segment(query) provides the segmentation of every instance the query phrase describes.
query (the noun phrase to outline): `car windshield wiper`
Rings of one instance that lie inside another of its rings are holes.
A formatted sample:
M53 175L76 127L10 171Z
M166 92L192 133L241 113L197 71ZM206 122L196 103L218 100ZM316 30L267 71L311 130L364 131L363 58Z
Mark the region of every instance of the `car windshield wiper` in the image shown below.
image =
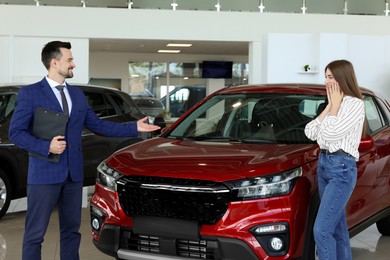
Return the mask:
M276 140L262 139L241 139L242 143L255 144L263 144L265 143L274 144L278 142Z
M263 143L276 143L276 141L275 140L259 139L246 139L227 137L219 137L201 136L189 136L181 139L186 140L200 141L217 142L227 142L246 143L250 143L254 144Z

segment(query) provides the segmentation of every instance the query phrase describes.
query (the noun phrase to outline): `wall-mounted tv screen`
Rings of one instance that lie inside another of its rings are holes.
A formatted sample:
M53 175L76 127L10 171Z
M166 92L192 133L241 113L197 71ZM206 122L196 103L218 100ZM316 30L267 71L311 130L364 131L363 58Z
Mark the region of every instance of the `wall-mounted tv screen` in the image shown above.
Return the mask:
M227 61L203 61L202 64L202 78L232 78L232 74L233 62Z

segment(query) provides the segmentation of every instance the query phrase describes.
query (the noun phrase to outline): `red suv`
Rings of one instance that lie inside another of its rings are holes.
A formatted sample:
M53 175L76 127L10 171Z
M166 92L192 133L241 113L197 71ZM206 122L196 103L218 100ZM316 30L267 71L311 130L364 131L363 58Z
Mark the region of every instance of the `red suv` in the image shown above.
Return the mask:
M99 166L95 193L91 200L91 218L93 241L98 249L118 259L268 259L315 259L315 250L312 229L319 203L316 171L319 146L304 135L304 126L319 114L326 100L326 89L321 85L279 84L272 85L234 86L223 89L207 97L185 114L161 136L132 145L115 153ZM390 235L390 107L388 101L363 88L368 135L361 140L358 167L358 182L346 208L351 237L376 222L380 234Z

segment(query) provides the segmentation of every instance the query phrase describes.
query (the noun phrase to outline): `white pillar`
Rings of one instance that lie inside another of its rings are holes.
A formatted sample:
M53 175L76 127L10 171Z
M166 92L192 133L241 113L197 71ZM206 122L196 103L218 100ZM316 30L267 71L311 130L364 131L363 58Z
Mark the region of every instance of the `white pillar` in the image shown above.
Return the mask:
M225 87L225 79L218 79L210 78L208 79L207 80L207 86L206 95L208 95L216 91Z
M265 72L266 68L265 67L263 72L263 65L262 67L263 62L262 47L262 42L250 42L249 45L249 78L248 83L251 84L255 84L264 83L263 75Z

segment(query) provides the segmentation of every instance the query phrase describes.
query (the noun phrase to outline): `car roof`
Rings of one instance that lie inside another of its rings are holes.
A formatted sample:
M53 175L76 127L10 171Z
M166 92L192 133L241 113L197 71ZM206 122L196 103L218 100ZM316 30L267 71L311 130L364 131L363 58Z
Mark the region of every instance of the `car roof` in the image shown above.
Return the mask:
M282 93L289 92L295 94L307 94L309 93L315 95L326 95L326 90L324 84L311 84L289 83L277 83L273 84L263 84L241 85L232 85L219 90L215 93L222 94L236 94L246 92L258 93L265 92L269 92ZM105 89L113 91L123 92L115 88L103 86L86 84L79 84L75 83L70 85L78 87L87 88L96 88L104 90ZM11 84L0 84L0 88L5 88L18 89L28 84L9 83ZM372 91L363 87L360 87L363 95L377 95ZM132 96L134 98L138 98L140 97ZM146 97L152 99L154 98Z
M281 82L276 84L266 84L244 85L233 85L220 90L215 93L222 94L236 94L248 92L249 93L261 93L265 92L270 93L270 92L279 93L286 93L286 92L294 94L305 94L322 95L326 95L326 90L325 85L321 84L310 84L288 83L282 84ZM373 91L360 87L363 95L376 95Z
M116 88L112 87L98 85L86 84L71 83L70 85L69 83L69 85L77 87L88 88L93 88L97 89L96 88L109 90L111 91L115 91L122 92L122 91Z
M131 95L131 96L133 99L134 100L151 100L160 101L160 100L154 97L144 96L135 96Z

